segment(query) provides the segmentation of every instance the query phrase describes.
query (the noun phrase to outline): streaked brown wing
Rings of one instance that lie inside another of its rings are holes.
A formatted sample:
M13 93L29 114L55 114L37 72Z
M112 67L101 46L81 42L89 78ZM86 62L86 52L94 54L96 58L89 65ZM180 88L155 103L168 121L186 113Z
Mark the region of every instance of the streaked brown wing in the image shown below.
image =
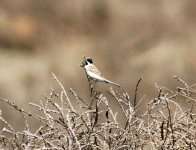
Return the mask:
M102 76L102 75L99 71L95 66L89 66L89 71L90 71L100 76Z

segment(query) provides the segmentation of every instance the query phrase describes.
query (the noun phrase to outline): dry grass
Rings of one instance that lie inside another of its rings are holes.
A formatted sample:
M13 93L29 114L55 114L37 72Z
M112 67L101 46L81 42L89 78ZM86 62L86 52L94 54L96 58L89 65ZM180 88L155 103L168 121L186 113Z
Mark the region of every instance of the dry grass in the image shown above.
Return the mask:
M38 104L30 103L33 108L38 110L41 114L32 114L31 112L19 107L11 101L0 97L1 101L9 105L19 112L24 119L25 127L23 131L18 131L3 118L1 114L0 118L1 124L4 124L4 128L0 132L0 149L72 149L113 149L117 150L126 149L178 149L196 149L196 114L195 110L196 102L196 84L189 85L184 81L176 76L174 77L179 84L179 86L174 90L170 90L164 87L160 87L156 85L158 90L158 96L152 99L150 103L146 105L146 110L144 114L138 115L137 113L140 108L140 104L145 102L138 98L139 89L138 86L140 85L141 79L138 82L136 86L134 96L130 97L127 93L120 93L111 89L107 91L111 95L110 99L117 101L124 115L126 124L124 125L118 121L119 116L117 112L110 107L109 98L98 91L93 91L88 99L83 99L72 89L69 91L75 98L70 98L61 83L53 73L54 79L60 87L61 91L55 90L51 90L50 94ZM35 132L32 132L29 126L27 119L34 120L38 120L40 124ZM181 100L185 101L187 105L182 107L177 101ZM77 107L73 104L74 100L78 103Z

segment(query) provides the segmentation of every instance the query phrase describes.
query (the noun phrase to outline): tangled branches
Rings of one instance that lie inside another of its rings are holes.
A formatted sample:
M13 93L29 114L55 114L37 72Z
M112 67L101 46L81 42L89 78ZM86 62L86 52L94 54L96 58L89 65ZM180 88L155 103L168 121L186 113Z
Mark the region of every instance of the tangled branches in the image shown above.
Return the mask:
M52 89L48 96L38 104L30 103L33 108L39 110L40 114L34 114L19 107L11 101L0 97L0 100L11 106L17 111L19 111L24 120L25 127L22 132L16 131L0 114L0 120L4 127L0 132L0 149L68 149L72 150L77 149L81 150L90 149L95 149L99 150L106 149L113 149L117 150L124 149L143 149L147 148L156 149L196 149L196 114L195 110L196 100L195 98L196 94L195 84L190 86L184 81L178 77L174 77L180 85L179 87L172 91L164 87L157 86L158 92L158 96L152 99L146 107L146 111L142 114L137 114L143 99L137 99L138 88L141 78L137 83L135 91L135 95L132 99L127 92L121 94L121 93L112 89L108 90L109 96L107 97L100 92L96 92L86 100L82 99L72 88L68 91L74 96L71 100L61 83L53 73L54 78L61 89L59 93ZM31 130L27 118L38 120L41 124L34 133ZM120 110L116 111L109 106L110 99L115 100L119 104ZM118 121L118 112L120 111L124 114L125 120L124 124ZM182 107L177 101L178 100L185 101L187 105ZM73 105L74 100L77 104L77 106ZM104 109L100 106L104 106Z

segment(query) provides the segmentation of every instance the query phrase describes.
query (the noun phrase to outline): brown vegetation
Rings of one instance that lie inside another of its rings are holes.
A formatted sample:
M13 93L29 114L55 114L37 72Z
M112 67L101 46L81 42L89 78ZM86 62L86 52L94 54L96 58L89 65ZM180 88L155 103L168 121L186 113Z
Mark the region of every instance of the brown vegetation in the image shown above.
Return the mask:
M158 92L158 96L152 99L145 109L145 113L138 115L137 113L142 103L146 103L143 100L138 98L139 90L139 86L141 79L137 83L134 96L130 97L127 92L123 93L116 91L111 88L107 92L112 96L106 97L102 92L93 90L88 99L84 99L72 89L68 90L73 96L71 99L61 83L53 73L54 79L60 87L60 90L51 90L50 94L38 104L30 103L33 108L38 110L41 114L34 114L24 108L21 108L11 101L6 99L0 98L0 101L4 102L12 107L22 115L25 126L23 131L18 131L3 118L1 114L0 118L1 124L5 124L3 128L0 132L0 148L5 149L89 149L106 149L113 149L117 150L124 149L169 149L196 149L196 99L196 84L189 85L184 81L176 76L174 77L178 82L179 84L175 90L173 91L166 88L157 86ZM32 132L28 120L38 120L40 123L35 132ZM112 109L109 102L111 101L117 101L121 109L118 111ZM177 102L179 99L184 101L188 104L183 107ZM125 118L125 125L117 119L123 117ZM123 116L118 116L121 110ZM74 100L78 105L73 105Z

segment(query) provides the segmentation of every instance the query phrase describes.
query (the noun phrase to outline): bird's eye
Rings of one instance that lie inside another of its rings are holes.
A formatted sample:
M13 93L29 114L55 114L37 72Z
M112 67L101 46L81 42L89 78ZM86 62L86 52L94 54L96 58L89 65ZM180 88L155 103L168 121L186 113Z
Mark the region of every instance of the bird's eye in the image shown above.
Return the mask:
M91 65L93 62L94 61L90 58L88 58L87 60Z

